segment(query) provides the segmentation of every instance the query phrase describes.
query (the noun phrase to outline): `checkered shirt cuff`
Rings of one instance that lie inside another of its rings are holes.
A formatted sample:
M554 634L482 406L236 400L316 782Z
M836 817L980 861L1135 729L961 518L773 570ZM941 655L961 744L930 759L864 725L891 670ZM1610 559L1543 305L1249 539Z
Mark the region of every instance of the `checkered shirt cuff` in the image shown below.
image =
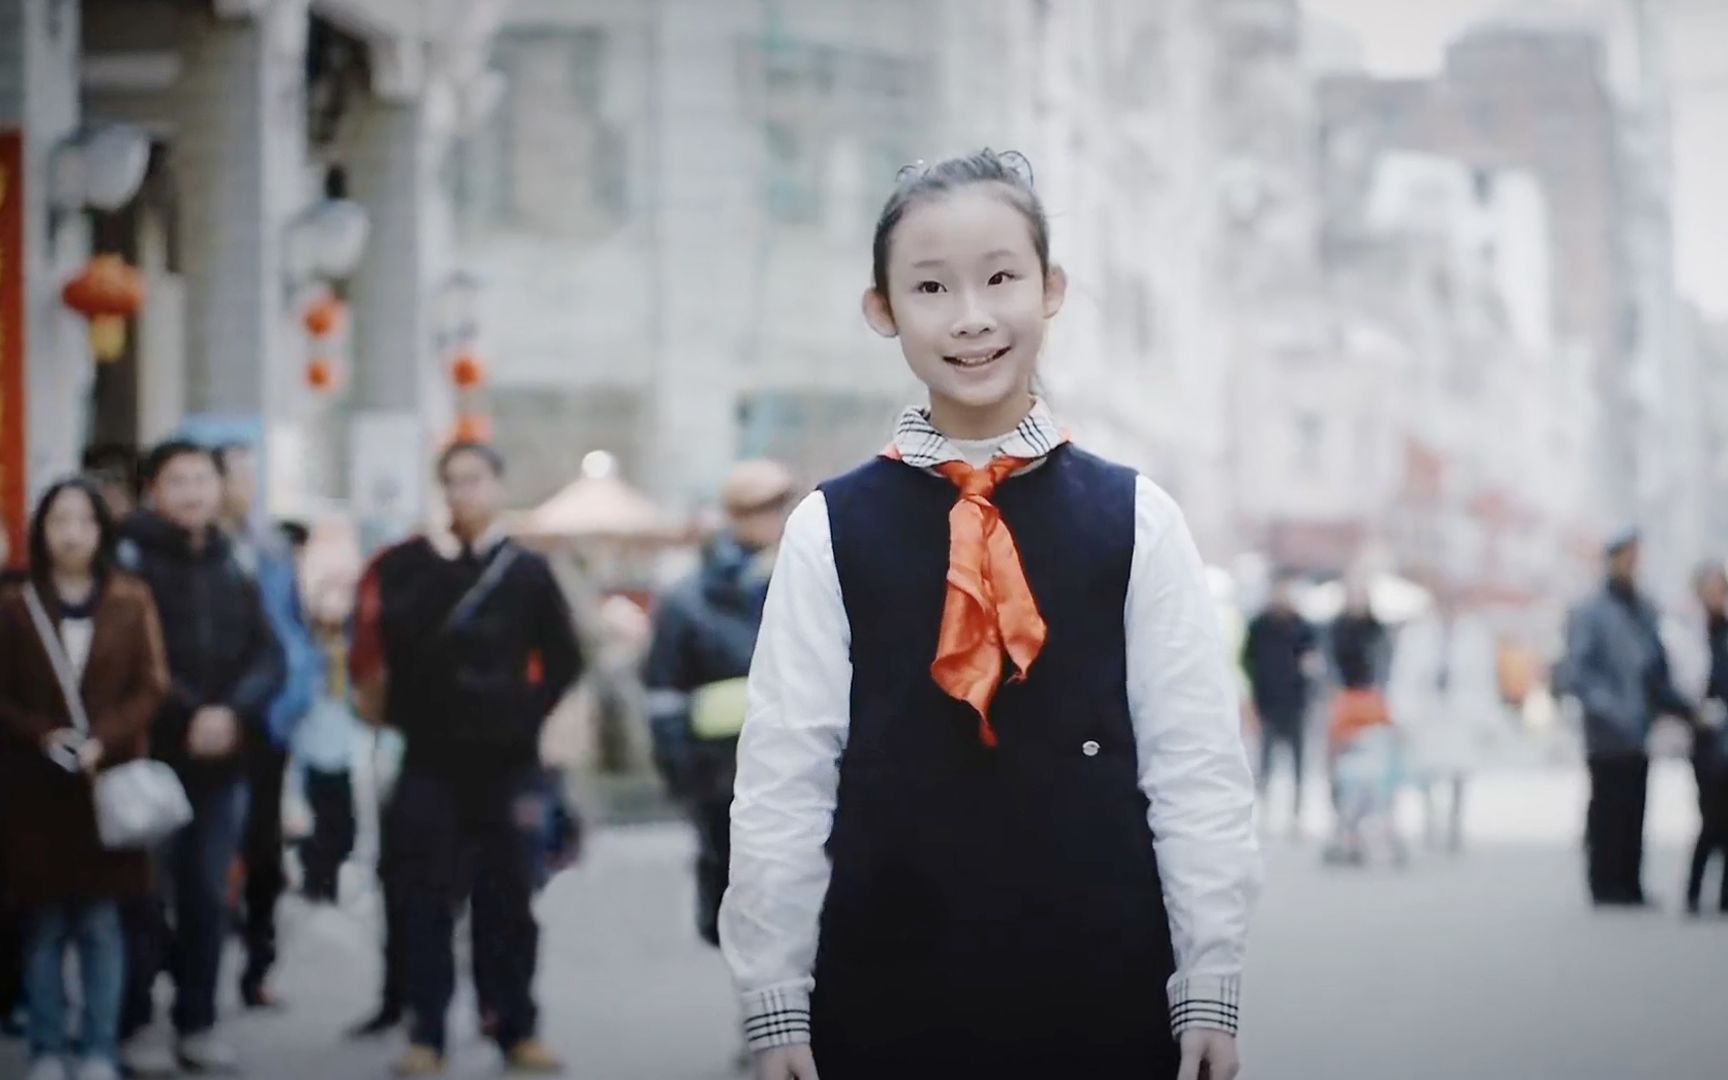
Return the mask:
M1197 975L1174 979L1169 988L1172 1030L1178 1038L1189 1028L1202 1028L1222 1031L1233 1035L1237 1033L1239 1024L1241 976L1211 976Z
M779 987L744 995L745 1033L750 1047L754 1052L780 1046L809 1043L811 1039L810 1000L808 992L800 987Z

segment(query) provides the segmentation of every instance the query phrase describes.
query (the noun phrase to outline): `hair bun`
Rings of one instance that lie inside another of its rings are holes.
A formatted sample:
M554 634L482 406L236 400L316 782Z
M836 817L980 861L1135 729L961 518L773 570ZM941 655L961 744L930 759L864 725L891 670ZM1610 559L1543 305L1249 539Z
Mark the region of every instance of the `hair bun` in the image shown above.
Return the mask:
M1010 150L995 154L998 161L1002 164L1004 168L1016 175L1030 189L1035 188L1035 178L1033 168L1028 158L1021 152L1017 150Z

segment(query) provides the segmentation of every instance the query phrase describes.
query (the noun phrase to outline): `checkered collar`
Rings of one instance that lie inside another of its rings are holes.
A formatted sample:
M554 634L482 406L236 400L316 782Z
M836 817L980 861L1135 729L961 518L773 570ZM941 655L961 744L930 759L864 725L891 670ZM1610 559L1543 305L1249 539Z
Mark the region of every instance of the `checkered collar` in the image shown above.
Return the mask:
M931 423L927 409L914 406L907 409L900 417L891 447L904 463L920 468L931 468L950 461L963 461L965 457L946 436ZM1036 400L1032 409L1014 429L1003 437L997 449L997 454L1037 461L1045 457L1066 440L1066 434L1055 421L1047 405L1041 400Z

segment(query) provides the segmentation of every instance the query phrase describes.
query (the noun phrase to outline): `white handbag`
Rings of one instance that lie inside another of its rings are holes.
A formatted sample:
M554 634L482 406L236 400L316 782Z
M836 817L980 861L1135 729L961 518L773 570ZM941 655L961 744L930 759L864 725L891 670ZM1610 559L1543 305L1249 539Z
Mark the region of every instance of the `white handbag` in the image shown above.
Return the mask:
M93 779L93 798L98 835L103 847L112 851L150 848L191 822L193 814L186 792L171 767L157 760L139 759L98 772ZM72 723L82 736L90 736L90 725L71 663L33 584L23 590L31 617L60 685Z

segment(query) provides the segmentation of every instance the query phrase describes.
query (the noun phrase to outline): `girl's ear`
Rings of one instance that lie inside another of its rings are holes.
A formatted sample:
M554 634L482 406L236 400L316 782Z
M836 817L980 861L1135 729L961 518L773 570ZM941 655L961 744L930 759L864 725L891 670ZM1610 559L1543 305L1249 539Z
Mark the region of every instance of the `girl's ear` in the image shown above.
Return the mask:
M885 297L873 287L866 289L862 297L861 307L867 324L882 337L893 338L898 334L897 326L890 305Z
M1048 319L1054 317L1061 309L1065 300L1068 282L1065 270L1059 265L1052 265L1046 277L1044 292L1044 317Z

